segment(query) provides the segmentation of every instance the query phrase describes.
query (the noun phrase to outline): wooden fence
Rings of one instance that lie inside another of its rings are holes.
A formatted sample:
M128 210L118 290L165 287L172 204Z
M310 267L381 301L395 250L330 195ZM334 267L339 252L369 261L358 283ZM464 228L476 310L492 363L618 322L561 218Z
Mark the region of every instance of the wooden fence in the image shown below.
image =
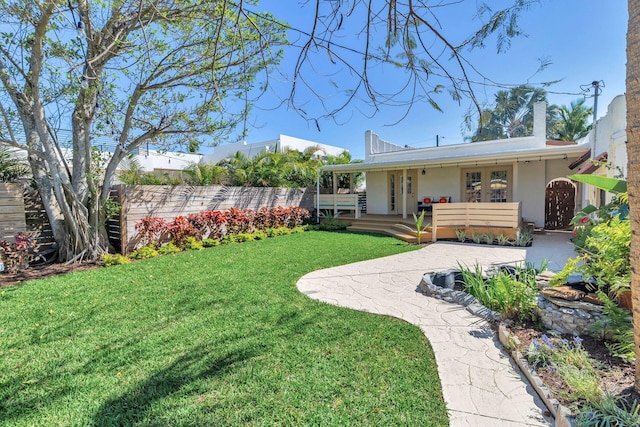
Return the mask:
M261 207L298 206L311 210L313 209L313 190L300 189L211 186L198 187L194 186L127 186L121 185L114 188L111 196L122 205L119 223L110 221L109 233L112 244L117 245L123 254L129 253L139 241L136 237L135 224L142 218L146 216L157 216L170 221L177 216L209 210L223 211L233 207L244 209L257 209Z
M433 228L432 240L436 242L438 233L444 230L454 230L459 229L467 231L490 232L494 232L497 230L511 237L515 237L520 226L521 218L521 202L513 203L439 203L433 205L432 220L432 230ZM452 237L448 235L445 237Z
M303 189L265 188L214 186L199 187L189 186L128 186L118 185L111 190L111 197L122 205L121 214L109 220L107 225L109 239L114 248L124 254L132 250L136 243L135 223L145 216L158 216L170 221L177 216L209 210L227 210L232 207L247 209L259 209L260 207L297 206L313 210L313 192ZM0 184L0 240L12 240L18 232L28 232L34 236L38 244L38 252L48 251L54 243L51 227L37 191L15 184Z
M23 193L23 186L16 184L0 183L0 240L14 241L14 237L18 232L27 232L27 227L25 217L25 209Z

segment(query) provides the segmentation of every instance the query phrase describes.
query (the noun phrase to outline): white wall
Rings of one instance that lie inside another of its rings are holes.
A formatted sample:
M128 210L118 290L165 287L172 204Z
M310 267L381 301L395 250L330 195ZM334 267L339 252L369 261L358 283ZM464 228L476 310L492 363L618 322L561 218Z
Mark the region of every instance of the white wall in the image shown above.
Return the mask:
M278 144L278 140L272 140L249 144L245 141L242 141L234 143L229 143L216 146L212 154L205 155L202 159L202 163L207 164L211 163L216 164L226 158L231 157L240 151L248 157L254 157L260 153L268 150L270 151L274 151Z
M144 151L145 154L139 154L134 156L141 169L147 172L152 172L155 170L163 170L161 171L174 170L179 171L184 169L190 165L195 163L199 163L203 155L190 153L166 152L161 152L153 150L149 150L148 152ZM119 168L128 168L128 160L126 159L120 164Z
M388 195L387 172L375 172L369 171L366 175L366 182L367 190L366 194L367 202L367 214L388 214Z
M460 202L461 194L461 180L460 169L456 167L445 167L441 168L427 168L425 176L421 175L421 170L418 171L418 192L417 196L419 201L426 197L438 198L450 196L452 202Z
M317 146L328 155L338 156L344 151L349 151L344 148L325 144L319 143L312 141L293 137L285 135L280 135L280 150L282 151L286 149L287 147L291 149L303 152L308 148L313 146Z
M546 161L538 162L533 161L528 163L524 162L518 163L517 168L514 168L514 173L517 169L517 188L514 192L513 197L513 201L522 201L522 216L526 222L533 222L539 227L543 227L545 218L545 190L547 182L546 179Z
M614 167L607 169L602 167L593 173L596 175L605 175L611 177L616 177L621 170L625 178L627 174L626 130L626 104L624 95L617 95L608 106L606 115L601 118L597 121L596 131L597 135L596 142L596 147L594 155L597 156L604 152L608 152L608 164ZM583 206L590 204L597 205L599 195L599 191L583 184L581 194L581 202ZM589 143L589 147L593 143L594 133L593 131L585 138ZM611 200L612 195L607 193L607 201Z
M303 152L309 147L318 146L327 154L336 156L340 155L343 151L349 151L344 148L293 137L285 135L279 135L278 139L254 143L248 143L245 141L223 144L215 147L213 153L203 157L202 163L217 163L226 158L231 157L239 151L251 158L265 151L275 152L276 150L281 152L288 148Z

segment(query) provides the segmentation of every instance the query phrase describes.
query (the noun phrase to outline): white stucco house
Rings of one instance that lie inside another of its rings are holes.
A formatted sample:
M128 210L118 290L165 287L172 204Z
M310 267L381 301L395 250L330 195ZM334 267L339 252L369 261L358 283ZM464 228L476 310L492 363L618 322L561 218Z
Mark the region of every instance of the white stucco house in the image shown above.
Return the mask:
M577 142L548 141L545 136L546 122L546 104L539 103L534 106L533 136L426 148L408 148L402 143L387 142L371 131L365 133L365 162L360 164L328 165L322 169L327 172L338 173L366 172L366 215L400 215L404 218L426 206L426 202L473 203L491 203L520 202L522 220L539 228L558 229L567 228L574 213L587 203L599 204L600 193L565 178L572 173L613 173L604 168L593 168L589 160L593 134ZM595 154L603 159L602 153L608 153L608 160L626 169L626 151L624 147L624 97L620 96L611 103L607 116L599 121L596 130Z
M212 154L203 156L202 163L217 163L226 158L231 157L238 152L241 152L251 159L262 152L283 152L288 149L296 150L302 152L312 147L317 147L319 152L318 155L323 156L329 155L338 156L347 149L330 145L285 135L280 134L277 139L253 143L249 143L243 141L216 146Z
M164 173L170 173L182 171L191 165L200 163L204 155L195 153L189 153L155 150L151 149L141 148L131 156L132 161L126 158L120 163L118 169L126 169L133 162L139 166L141 170L145 172Z

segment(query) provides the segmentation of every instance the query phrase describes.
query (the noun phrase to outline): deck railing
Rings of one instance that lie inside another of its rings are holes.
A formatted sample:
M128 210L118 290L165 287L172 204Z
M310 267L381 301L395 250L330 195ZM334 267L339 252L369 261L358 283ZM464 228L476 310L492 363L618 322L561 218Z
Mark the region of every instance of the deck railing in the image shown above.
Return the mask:
M455 228L465 229L469 227L486 228L503 228L516 229L520 226L521 214L521 202L516 202L512 203L441 203L433 205L432 218L432 240L436 242L438 228Z
M340 210L354 210L356 219L360 218L361 207L358 201L358 194L321 194L318 202L317 196L314 196L314 207L319 208L319 210L333 210L335 215Z

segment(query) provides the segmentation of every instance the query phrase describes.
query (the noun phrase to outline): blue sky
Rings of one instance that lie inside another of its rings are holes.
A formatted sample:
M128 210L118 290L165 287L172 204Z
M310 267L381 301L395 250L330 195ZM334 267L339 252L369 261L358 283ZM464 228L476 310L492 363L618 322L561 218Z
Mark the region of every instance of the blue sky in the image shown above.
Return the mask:
M549 102L566 106L573 100L580 98L580 85L587 85L596 80L603 80L605 85L599 100L598 116L605 114L608 103L617 95L624 93L625 65L625 41L627 21L626 2L621 0L606 2L598 0L543 0L522 15L520 25L526 36L515 39L506 53L496 54L495 44L488 43L486 48L466 54L472 64L494 81L507 84L562 80L547 89ZM372 111L364 102L356 100L338 115L337 120L322 120L318 122L320 129L284 106L270 111L277 103L277 98L285 96L290 87L285 79L278 84L276 77L273 92L262 98L253 111L249 126L248 142L256 142L278 138L278 133L344 147L350 150L354 158L364 158L364 132L371 129L385 139L396 143L422 147L435 145L436 135L441 135L441 144L463 143L462 122L470 103L464 99L459 106L445 93L434 98L444 111L440 112L425 104L414 105L407 115L404 108L382 105L379 112L372 118L367 117ZM457 6L440 8L439 15L443 30L448 37L458 40L469 34L469 25L479 22L473 18L475 0L471 0ZM313 11L306 2L295 0L263 0L259 6L295 27L309 29ZM328 81L334 80L342 90L341 82L348 80L348 75L341 72L326 58L322 56L314 60L315 70L314 83L321 95L331 101L337 91ZM362 38L356 37L360 24L355 18L342 25L354 35L339 41L352 46L362 46ZM393 67L378 67L377 84L391 83L402 77ZM281 69L284 76L290 76L295 59L295 52L287 51ZM497 87L476 87L480 102L490 102ZM299 100L307 103L305 109L317 111L319 100L310 95ZM552 64L542 72L532 77L539 65L539 58L547 58ZM592 105L594 99L588 98L587 104Z

